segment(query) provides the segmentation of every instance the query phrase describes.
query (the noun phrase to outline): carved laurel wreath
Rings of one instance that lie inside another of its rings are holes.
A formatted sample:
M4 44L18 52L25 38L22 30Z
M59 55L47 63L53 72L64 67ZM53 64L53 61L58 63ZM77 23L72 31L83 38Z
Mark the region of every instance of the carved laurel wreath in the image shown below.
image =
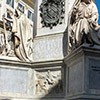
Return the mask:
M40 6L40 15L42 19L41 24L42 22L42 27L50 27L50 29L54 28L52 27L57 25L59 24L62 24L63 22L65 10L64 7L65 9L65 4L64 0L43 0L43 1Z

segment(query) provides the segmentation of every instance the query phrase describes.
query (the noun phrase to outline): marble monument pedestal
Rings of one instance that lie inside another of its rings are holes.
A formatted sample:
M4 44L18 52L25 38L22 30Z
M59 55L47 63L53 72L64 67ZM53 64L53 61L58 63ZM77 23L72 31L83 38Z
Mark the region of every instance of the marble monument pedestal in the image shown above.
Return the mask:
M13 60L12 61L10 57L8 60L6 56L6 59L4 59L2 58L4 57L0 58L0 100L64 100L64 90L63 86L64 82L64 74L63 76L64 70L63 61L61 60L50 61L38 62L31 62L33 63L18 61L13 58Z
M91 47L88 45L82 45L67 56L66 56L64 60L66 64L67 69L66 67L67 84L67 100L100 100L100 48L99 46L95 46Z

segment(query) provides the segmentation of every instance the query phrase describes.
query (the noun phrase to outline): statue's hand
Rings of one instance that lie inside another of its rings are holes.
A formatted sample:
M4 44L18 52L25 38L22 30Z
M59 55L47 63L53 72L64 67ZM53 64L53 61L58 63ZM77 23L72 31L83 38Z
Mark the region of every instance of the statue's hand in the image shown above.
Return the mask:
M98 27L98 23L97 22L92 20L93 19L88 19L88 21L91 27L94 28Z
M95 24L97 22L93 21L90 17L88 20L89 24Z
M75 6L73 8L73 12L75 15L78 11L78 8L79 7Z

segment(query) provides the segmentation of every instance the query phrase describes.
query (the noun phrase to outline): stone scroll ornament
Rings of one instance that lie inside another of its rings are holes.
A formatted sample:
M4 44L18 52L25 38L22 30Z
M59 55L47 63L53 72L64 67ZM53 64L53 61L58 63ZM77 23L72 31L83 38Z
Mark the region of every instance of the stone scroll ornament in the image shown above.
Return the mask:
M50 27L51 30L54 26L55 26L59 24L62 24L63 22L65 10L65 6L64 8L65 4L64 0L43 0L43 1L40 6L40 16L42 19L41 24L42 22L42 27Z

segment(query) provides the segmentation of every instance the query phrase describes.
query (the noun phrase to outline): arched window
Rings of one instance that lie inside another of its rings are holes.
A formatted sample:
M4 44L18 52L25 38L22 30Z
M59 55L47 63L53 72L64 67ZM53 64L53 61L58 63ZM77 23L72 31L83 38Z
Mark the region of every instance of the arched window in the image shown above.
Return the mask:
M99 15L99 19L98 23L100 24L100 0L95 0L95 2L97 6Z

